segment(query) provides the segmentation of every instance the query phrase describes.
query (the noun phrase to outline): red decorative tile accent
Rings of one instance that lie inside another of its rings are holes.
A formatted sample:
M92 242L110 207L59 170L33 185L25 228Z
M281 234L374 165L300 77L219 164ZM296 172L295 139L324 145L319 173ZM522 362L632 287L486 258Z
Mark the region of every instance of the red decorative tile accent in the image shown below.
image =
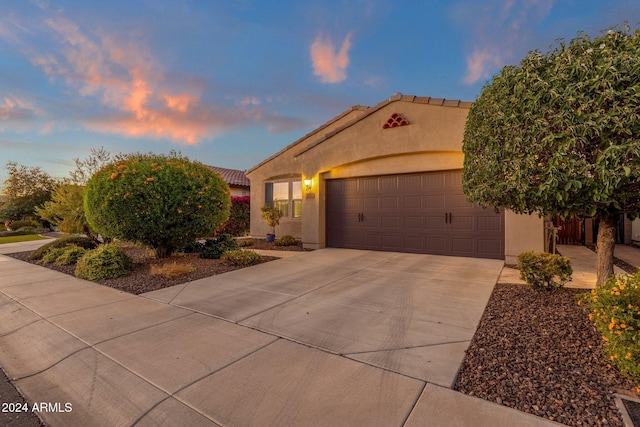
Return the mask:
M386 122L383 126L383 129L393 128L401 126L404 126L409 124L409 122L400 115L396 113L394 113Z

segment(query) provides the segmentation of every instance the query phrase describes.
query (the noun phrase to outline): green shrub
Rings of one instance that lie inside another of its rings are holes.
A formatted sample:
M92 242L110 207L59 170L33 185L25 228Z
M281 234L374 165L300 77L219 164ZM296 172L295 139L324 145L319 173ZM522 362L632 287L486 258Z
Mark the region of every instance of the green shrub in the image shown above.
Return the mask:
M589 318L595 325L605 342L605 351L611 363L619 368L622 373L636 382L640 384L640 272L633 275L615 275L611 277L601 286L587 293L581 294L579 302L590 310Z
M237 249L235 250L230 250L223 254L221 259L226 262L236 266L248 266L258 264L262 262L262 256L257 253L253 250L247 250Z
M41 259L50 249L55 248L64 247L72 244L86 249L92 249L96 247L96 245L92 240L88 238L83 236L72 235L70 236L65 236L44 245L34 251L30 255L30 259L36 261Z
M235 240L231 235L227 234L223 234L216 238L208 239L204 244L200 252L200 257L207 259L220 259L222 255L226 252L230 250L234 250L238 248L238 246Z
M84 208L87 222L96 233L115 238L144 244L154 249L160 258L168 257L172 253L199 238L213 235L228 218L230 207L230 188L220 176L206 166L175 154L168 156L149 154L135 154L105 166L88 181L84 194Z
M520 278L530 285L536 288L556 289L564 286L566 282L571 281L572 268L569 259L560 255L541 252L528 251L520 254L517 259L518 268L520 271Z
M281 237L276 239L275 242L274 242L276 246L289 246L296 245L297 241L293 236L289 235L285 235Z
M29 227L33 229L41 228L41 224L35 221L31 220L15 220L10 223L10 228L15 231L20 230L20 229L25 227Z
M133 262L126 254L123 249L114 244L106 244L88 252L78 260L75 271L76 277L88 280L110 279L120 277L129 274L134 268Z
M63 248L63 252L57 257L53 264L61 266L66 265L76 264L80 258L86 254L88 250L79 246L71 244Z
M49 250L38 260L38 264L52 264L65 252L66 248L67 247L54 247Z

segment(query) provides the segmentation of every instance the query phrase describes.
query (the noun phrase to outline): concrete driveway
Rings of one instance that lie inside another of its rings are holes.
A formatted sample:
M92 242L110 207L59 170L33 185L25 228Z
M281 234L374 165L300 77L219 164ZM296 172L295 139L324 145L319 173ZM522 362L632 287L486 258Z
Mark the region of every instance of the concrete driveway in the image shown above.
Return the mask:
M502 267L502 262L493 260L336 249L326 249L195 282L146 294L150 298L228 320L276 336L446 387L451 386Z
M342 425L384 426L551 425L548 421L449 390L502 266L502 261L334 249L324 249L137 296L133 296L0 255L0 364L31 401L70 404L73 411L46 411L40 415L51 425L283 426Z

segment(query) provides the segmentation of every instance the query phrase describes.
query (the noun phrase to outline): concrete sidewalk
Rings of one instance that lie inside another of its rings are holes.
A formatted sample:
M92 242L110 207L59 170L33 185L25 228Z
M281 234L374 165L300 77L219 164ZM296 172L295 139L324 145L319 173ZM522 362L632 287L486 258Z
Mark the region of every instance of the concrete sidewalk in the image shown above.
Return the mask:
M627 245L617 244L614 250L614 256L627 263L637 268L640 268L640 250L639 248Z
M572 279L566 286L567 288L590 289L594 289L596 282L596 253L584 246L574 245L558 245L557 249L559 253L571 260L571 265L573 270ZM497 283L507 283L526 284L519 277L519 270L505 266L501 273ZM614 265L614 273L624 275L625 271ZM615 256L619 256L618 251L623 252L616 245ZM629 248L639 252L640 250Z
M540 426L557 424L448 389L502 266L499 261L345 250L320 250L151 293L146 296L135 296L0 255L0 364L30 401L52 403L51 411L40 414L51 426L150 426L281 425L480 426Z

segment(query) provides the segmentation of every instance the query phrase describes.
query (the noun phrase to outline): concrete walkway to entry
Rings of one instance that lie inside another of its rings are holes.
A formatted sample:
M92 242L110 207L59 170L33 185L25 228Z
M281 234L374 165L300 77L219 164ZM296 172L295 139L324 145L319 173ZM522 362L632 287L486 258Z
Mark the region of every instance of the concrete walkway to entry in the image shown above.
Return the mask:
M596 253L584 246L576 245L558 245L557 249L560 254L570 259L573 272L571 281L566 284L568 288L591 289L595 288L596 280ZM526 283L519 278L519 270L505 266L502 271L497 283L510 283L522 284ZM614 271L617 275L626 273L620 268L614 265ZM620 251L617 244L615 251ZM614 256L619 256L616 252ZM636 249L632 248L634 250L640 251Z
M154 426L277 426L347 425L352 426L547 426L555 423L450 390L455 376L502 267L502 261L334 249L323 249L137 296L135 296L0 255L0 364L30 401L60 403L62 410L40 414L50 426ZM65 403L71 403L72 411L64 412Z

